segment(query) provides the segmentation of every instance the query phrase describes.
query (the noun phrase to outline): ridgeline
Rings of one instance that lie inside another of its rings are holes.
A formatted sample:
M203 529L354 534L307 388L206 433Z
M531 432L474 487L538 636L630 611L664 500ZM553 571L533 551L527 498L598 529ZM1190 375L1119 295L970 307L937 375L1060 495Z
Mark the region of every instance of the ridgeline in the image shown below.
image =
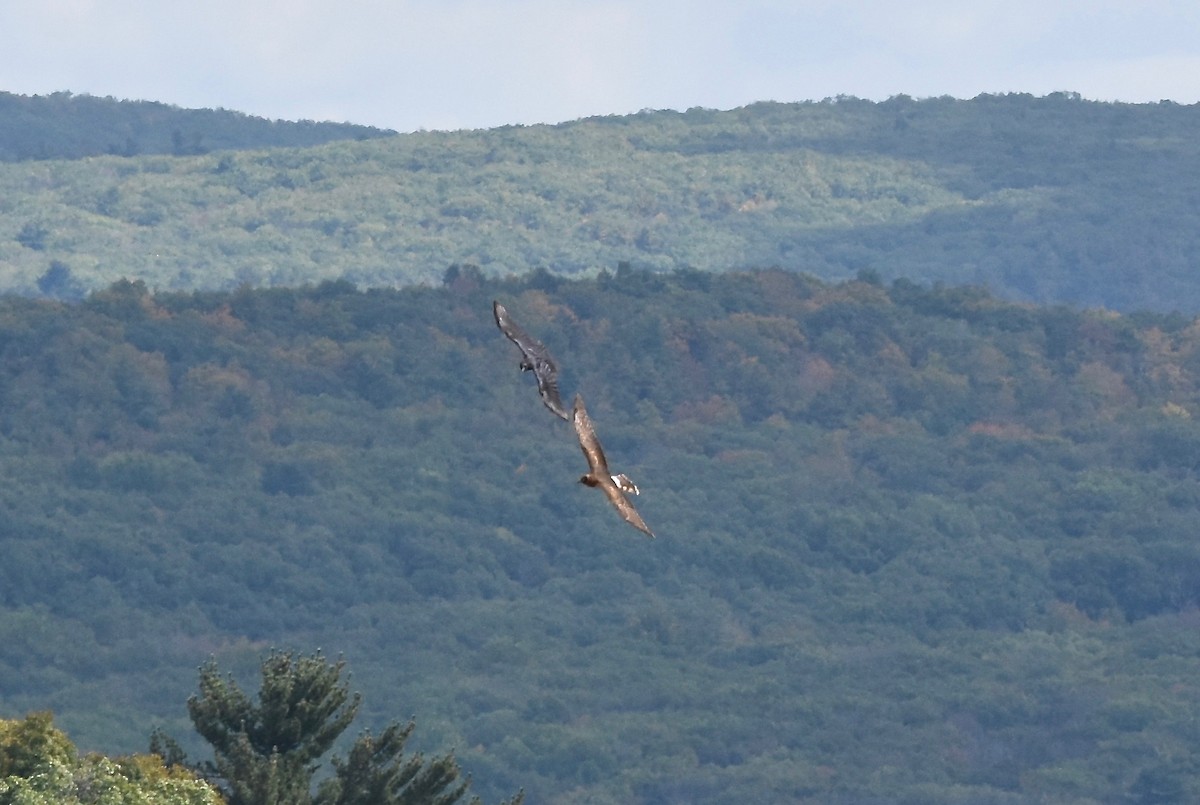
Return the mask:
M586 277L624 262L655 272L777 267L838 281L870 272L885 280L981 285L1010 300L1116 309L1200 312L1195 270L1200 256L1200 105L1100 103L1061 93L1039 98L1027 95L981 96L971 100L895 98L879 103L847 98L796 104L761 103L730 111L697 109L478 131L423 132L360 140L385 132L349 127L321 130L325 145L286 138L318 133L316 124L278 124L233 115L67 98L60 106L77 113L66 128L47 117L18 131L49 156L117 151L117 155L0 164L0 291L72 300L123 278L139 279L155 290L233 290L241 285L285 287L341 279L362 288L437 284L448 265L478 265L488 277L522 275L537 267L564 278ZM139 120L164 117L154 147L139 145ZM89 149L71 140L94 129Z

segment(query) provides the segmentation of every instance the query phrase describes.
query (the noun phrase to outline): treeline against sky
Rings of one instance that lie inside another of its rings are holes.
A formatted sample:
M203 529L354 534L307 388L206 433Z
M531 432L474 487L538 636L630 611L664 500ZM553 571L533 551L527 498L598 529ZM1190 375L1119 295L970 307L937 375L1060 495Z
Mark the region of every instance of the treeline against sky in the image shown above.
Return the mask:
M63 92L46 95L26 96L0 92L0 162L25 162L31 160L70 160L106 155L129 157L154 154L193 156L213 151L313 146L340 139L365 139L387 136L393 132L353 124L306 121L275 121L222 109L187 109L152 101L128 101Z
M0 165L0 290L68 300L131 276L158 290L232 290L243 284L286 287L342 278L364 288L436 283L447 265L474 263L489 277L521 275L537 267L562 277L586 277L624 261L655 271L782 267L840 281L870 270L885 280L985 285L1006 299L1118 309L1200 312L1194 268L1200 258L1200 106L1098 103L1061 93L1038 99L1028 95L981 96L972 100L895 98L877 103L845 97L817 103L757 104L726 112L700 109L587 119L564 124L452 132L419 132L374 139L377 131L276 123L225 113L78 98L2 99L20 109L39 103L87 119L59 127L53 118L3 114L16 138L92 137L115 141L116 155ZM123 157L121 132L154 125L160 145Z

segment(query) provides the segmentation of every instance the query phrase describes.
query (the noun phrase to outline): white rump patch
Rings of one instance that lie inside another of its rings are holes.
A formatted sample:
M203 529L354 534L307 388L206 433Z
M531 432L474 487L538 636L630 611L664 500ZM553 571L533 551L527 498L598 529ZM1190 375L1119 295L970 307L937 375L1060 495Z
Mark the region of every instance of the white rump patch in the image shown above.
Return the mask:
M622 492L635 495L640 495L640 490L626 475L621 474L611 476L613 481Z

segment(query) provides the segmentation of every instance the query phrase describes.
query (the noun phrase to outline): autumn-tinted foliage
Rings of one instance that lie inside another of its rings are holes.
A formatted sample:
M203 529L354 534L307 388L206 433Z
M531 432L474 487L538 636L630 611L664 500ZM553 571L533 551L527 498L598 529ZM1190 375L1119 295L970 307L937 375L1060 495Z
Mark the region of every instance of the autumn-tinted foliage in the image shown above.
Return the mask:
M180 704L207 656L244 680L274 644L314 646L353 658L363 724L379 735L399 710L417 715L427 747L454 750L486 800L524 788L532 801L1069 802L1194 801L1197 710L1200 476L1200 329L1191 318L1013 306L979 290L883 282L876 274L836 285L788 272L645 274L627 266L589 281L493 280L460 266L441 287L359 292L345 282L295 289L152 295L139 283L120 283L77 303L0 301L0 702L11 711L51 708L85 746L129 752L157 722L182 739L189 730ZM577 481L584 464L570 428L544 411L490 315L499 298L560 360L563 396L584 393L610 458L643 489L637 504L660 538L641 540Z
M95 754L80 756L66 734L54 727L49 712L37 712L18 720L0 719L0 803L7 805L223 805L223 801L215 788L196 778L190 771L181 768L167 769L159 757L152 755L132 755L111 759Z

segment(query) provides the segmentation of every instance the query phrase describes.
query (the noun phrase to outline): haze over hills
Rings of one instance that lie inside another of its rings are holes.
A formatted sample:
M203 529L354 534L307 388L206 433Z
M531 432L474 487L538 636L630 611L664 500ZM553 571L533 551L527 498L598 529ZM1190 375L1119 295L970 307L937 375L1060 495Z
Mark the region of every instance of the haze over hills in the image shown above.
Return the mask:
M1101 103L1061 94L981 96L972 100L894 98L881 104L844 97L818 103L758 104L725 112L699 109L582 120L559 125L405 134L364 141L343 140L309 148L269 148L228 138L233 150L183 157L155 155L0 165L0 291L71 298L129 276L161 290L224 289L346 279L363 288L437 282L450 264L477 264L488 277L518 275L539 267L563 277L590 276L623 262L655 272L687 267L709 271L776 266L834 280L867 271L886 280L981 284L1011 299L1113 308L1200 311L1194 273L1200 258L1200 106Z
M1067 803L1196 802L1200 794L1194 748L1200 740L1200 548L1200 352L1195 107L1101 104L1064 95L779 104L582 120L564 125L342 139L304 148L240 144L207 154L106 155L0 164L0 317L0 717L49 708L83 750L140 751L158 725L197 751L184 706L208 657L247 682L270 646L346 656L367 727L416 714L421 748L455 752L487 802L525 788L531 802ZM547 412L490 314L496 298L559 358L564 400L583 392L611 463L641 486L638 508L659 537L649 542L576 481L585 465L571 428ZM1090 304L1189 313L1078 310Z
M360 140L388 136L394 132L358 125L308 121L277 121L221 109L186 109L163 103L147 101L127 101L61 92L43 96L22 96L0 91L0 162L57 159L75 159L103 155L135 156L152 154L195 155L217 150L310 146L343 139Z

